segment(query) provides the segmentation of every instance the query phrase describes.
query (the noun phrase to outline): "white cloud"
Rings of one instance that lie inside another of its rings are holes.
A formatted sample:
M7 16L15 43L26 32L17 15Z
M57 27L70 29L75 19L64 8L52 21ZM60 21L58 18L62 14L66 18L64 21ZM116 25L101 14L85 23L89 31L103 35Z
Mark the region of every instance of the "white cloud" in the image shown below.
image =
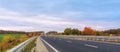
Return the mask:
M29 31L35 28L31 27L25 26L0 26L0 30L10 30L23 31Z
M39 15L28 17L24 16L23 14L11 11L4 9L0 9L0 20L7 20L19 22L23 22L34 23L39 25L43 24L41 25L44 26L42 25L50 27L54 26L55 28L55 26L59 28L61 27L70 26L79 25L74 22L66 21L62 20L62 18L51 16L43 15ZM4 26L0 27L0 29L4 29L8 30L6 29L10 30L11 29L16 30L14 29L19 30L23 30L21 29L25 30L27 27L25 27L21 26L23 27L19 26L13 27L15 26L11 27L13 26L9 27L11 26L2 27ZM32 27L33 29L32 25L30 28L29 26L28 28L33 30ZM40 29L40 28L43 29L41 27L37 27ZM8 21L8 23L9 23L9 22ZM34 30L35 30L35 29L34 28Z
M23 15L20 13L8 11L7 10L5 11L1 11L0 9L0 19L3 20L3 19L6 20L18 21L25 22L29 22L39 24L45 24L43 25L47 24L51 25L49 24L55 25L59 24L63 25L61 24L65 24L69 23L70 24L72 22L62 21L60 20L62 19L54 17L45 15L40 15L29 17L27 17Z
M34 16L24 16L25 14L20 13L7 10L7 9L0 8L0 20L4 20L15 21L16 23L19 22L24 23L22 24L33 23L37 25L33 26L35 25L27 26L14 26L16 25L10 26L0 26L0 29L5 30L17 30L28 31L32 31L45 30L43 31L56 30L61 31L65 28L69 27L73 28L77 28L82 29L86 26L92 27L97 30L100 30L105 28L108 27L104 25L102 26L103 25L98 25L97 21L96 23L91 25L91 23L87 22L89 23L85 23L85 21L74 22L72 21L67 21L59 17L53 16L42 14L41 14ZM71 13L71 15L76 15L76 13ZM69 14L68 12L68 14L67 17ZM8 23L10 23L9 21ZM77 13L78 15L78 12Z

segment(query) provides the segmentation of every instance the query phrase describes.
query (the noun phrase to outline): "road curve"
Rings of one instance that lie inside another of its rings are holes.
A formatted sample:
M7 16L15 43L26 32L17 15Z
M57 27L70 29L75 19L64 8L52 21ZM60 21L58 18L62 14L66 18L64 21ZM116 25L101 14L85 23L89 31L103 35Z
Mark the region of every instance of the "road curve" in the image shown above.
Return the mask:
M103 43L95 42L85 41L77 40L67 39L54 37L48 36L41 36L41 38L52 46L53 46L53 49L54 48L59 52L120 52L120 45L116 44ZM51 46L50 48L48 45L46 45L46 42L45 44L46 46L48 50L50 50L50 52L54 52L52 51L56 52L57 51L51 50Z

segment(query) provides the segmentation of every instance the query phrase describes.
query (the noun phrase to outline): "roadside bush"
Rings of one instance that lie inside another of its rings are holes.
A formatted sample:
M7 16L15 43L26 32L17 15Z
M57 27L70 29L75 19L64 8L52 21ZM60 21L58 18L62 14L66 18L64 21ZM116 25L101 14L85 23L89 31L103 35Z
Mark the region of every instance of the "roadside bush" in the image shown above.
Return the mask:
M25 35L24 35L20 37L20 42L22 42L28 39L29 37Z
M2 48L2 44L0 42L0 52Z
M4 36L2 42L2 43L7 44L5 43L10 43L16 39L15 36L9 35L8 36Z

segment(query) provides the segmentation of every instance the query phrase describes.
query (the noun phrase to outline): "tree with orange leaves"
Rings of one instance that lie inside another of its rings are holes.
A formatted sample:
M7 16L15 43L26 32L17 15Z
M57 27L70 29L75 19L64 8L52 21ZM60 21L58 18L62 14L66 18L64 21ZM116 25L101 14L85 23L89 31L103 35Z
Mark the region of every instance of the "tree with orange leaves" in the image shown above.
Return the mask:
M85 27L83 31L82 30L82 35L86 35L95 36L96 34L96 32L92 29L89 27Z

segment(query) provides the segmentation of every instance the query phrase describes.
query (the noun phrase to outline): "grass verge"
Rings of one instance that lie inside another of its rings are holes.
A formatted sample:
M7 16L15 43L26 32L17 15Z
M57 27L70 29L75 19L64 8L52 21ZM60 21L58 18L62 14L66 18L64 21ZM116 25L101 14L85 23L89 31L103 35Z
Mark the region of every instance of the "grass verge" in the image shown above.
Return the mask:
M27 45L26 46L22 51L23 52L31 52L31 51L36 45L35 41L37 40L35 39Z

